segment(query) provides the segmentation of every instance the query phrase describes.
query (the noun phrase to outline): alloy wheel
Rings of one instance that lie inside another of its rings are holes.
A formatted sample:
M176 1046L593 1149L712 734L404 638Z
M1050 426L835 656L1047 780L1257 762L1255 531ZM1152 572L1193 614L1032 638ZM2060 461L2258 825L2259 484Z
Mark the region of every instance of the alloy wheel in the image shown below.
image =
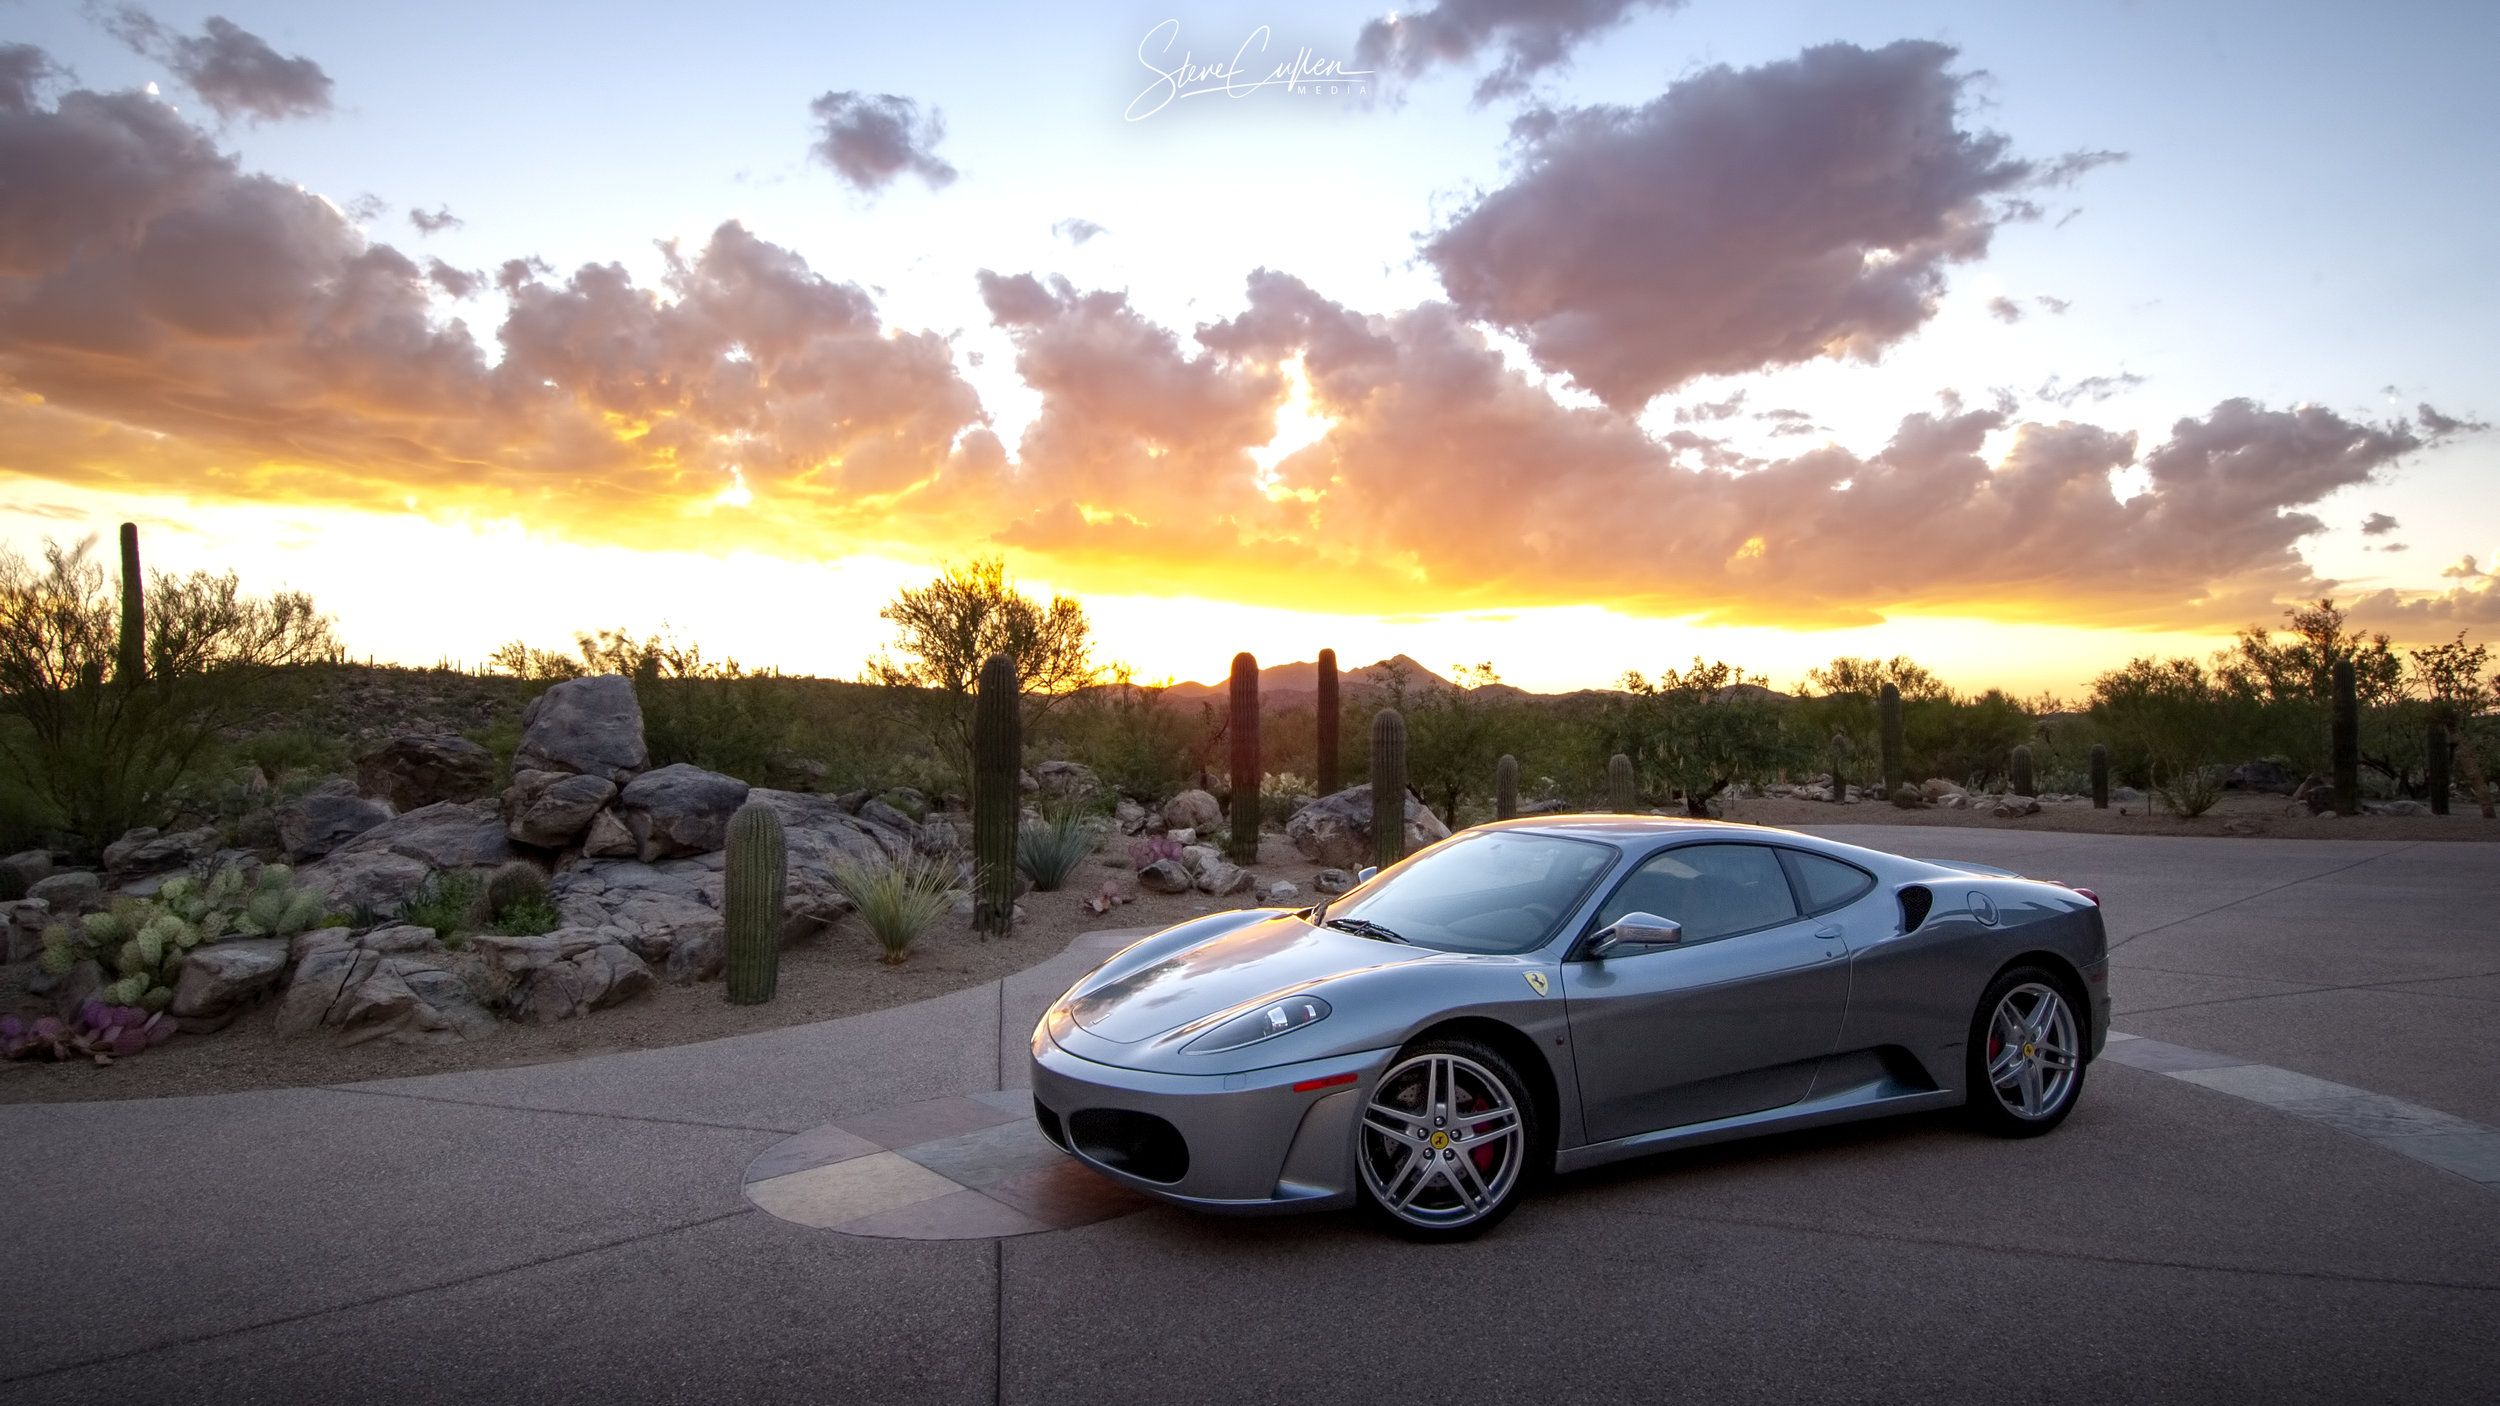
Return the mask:
M1516 1093L1487 1066L1461 1054L1433 1050L1401 1061L1378 1082L1363 1115L1358 1162L1367 1188L1380 1207L1397 1220L1426 1230L1463 1227L1498 1212L1521 1177L1527 1150L1527 1126Z
M1999 1103L2012 1117L2034 1122L2057 1115L2071 1097L2081 1070L2081 1048L2072 1011L2065 997L2046 983L2026 982L2011 989L2000 999L1988 1023L1986 1077Z

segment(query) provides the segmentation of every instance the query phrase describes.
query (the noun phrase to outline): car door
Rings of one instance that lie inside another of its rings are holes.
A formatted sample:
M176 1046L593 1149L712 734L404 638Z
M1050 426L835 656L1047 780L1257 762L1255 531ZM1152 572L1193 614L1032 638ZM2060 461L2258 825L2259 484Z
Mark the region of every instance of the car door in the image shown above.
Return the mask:
M1708 842L1664 849L1639 865L1601 905L1590 931L1639 910L1682 923L1683 942L1563 964L1563 978L1588 1138L1599 1141L1780 1107L1805 1097L1818 1061L1834 1047L1849 994L1848 948L1838 926L1804 915L1777 850L1760 844Z

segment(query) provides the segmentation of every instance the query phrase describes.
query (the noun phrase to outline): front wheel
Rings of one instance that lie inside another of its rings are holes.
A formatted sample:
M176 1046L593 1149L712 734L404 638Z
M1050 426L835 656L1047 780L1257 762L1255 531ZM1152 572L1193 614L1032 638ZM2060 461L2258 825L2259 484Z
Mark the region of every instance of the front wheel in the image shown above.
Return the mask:
M2085 1070L2083 1044L2073 1002L2060 982L2048 972L2034 967L2017 967L1999 975L1990 985L1976 1009L1968 1047L1968 1106L1972 1121L1984 1131L2007 1137L2038 1136L2055 1128L2069 1115L2081 1091Z
M1498 1051L1470 1039L1424 1040L1404 1051L1374 1088L1357 1133L1357 1157L1364 1203L1396 1233L1419 1241L1453 1241L1473 1238L1506 1216L1519 1198L1534 1150L1543 1145L1536 1107L1524 1080Z

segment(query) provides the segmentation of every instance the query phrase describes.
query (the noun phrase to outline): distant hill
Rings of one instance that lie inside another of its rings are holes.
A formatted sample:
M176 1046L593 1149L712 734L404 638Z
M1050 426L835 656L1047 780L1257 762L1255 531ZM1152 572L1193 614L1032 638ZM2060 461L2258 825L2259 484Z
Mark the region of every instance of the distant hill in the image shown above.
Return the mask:
M1289 700L1308 700L1316 697L1318 672L1316 661L1301 661L1262 668L1259 674L1262 705ZM1341 691L1385 685L1393 668L1405 670L1410 687L1438 686L1455 687L1451 682L1402 653L1391 659L1352 669L1340 669ZM1184 702L1229 698L1229 678L1212 683L1185 682L1172 685L1162 694L1166 701ZM1493 689L1516 693L1505 685L1494 685Z

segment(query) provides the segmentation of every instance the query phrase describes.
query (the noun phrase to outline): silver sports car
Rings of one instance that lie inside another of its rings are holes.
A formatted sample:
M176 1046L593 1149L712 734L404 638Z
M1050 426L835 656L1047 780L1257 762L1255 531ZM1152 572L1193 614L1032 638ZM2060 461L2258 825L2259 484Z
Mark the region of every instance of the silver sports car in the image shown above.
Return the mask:
M1985 1129L2012 1137L2047 1133L2069 1114L2108 1029L2106 936L2093 894L1983 866L1911 860L1796 833L1720 823L1607 815L1540 818L1469 829L1310 909L1232 911L1178 925L1130 946L1076 983L1045 1013L1030 1042L1036 1118L1052 1141L1115 1181L1179 1204L1214 1211L1273 1212L1366 1204L1398 1232L1425 1239L1465 1238L1499 1221L1531 1179L1679 1146L1959 1104Z

